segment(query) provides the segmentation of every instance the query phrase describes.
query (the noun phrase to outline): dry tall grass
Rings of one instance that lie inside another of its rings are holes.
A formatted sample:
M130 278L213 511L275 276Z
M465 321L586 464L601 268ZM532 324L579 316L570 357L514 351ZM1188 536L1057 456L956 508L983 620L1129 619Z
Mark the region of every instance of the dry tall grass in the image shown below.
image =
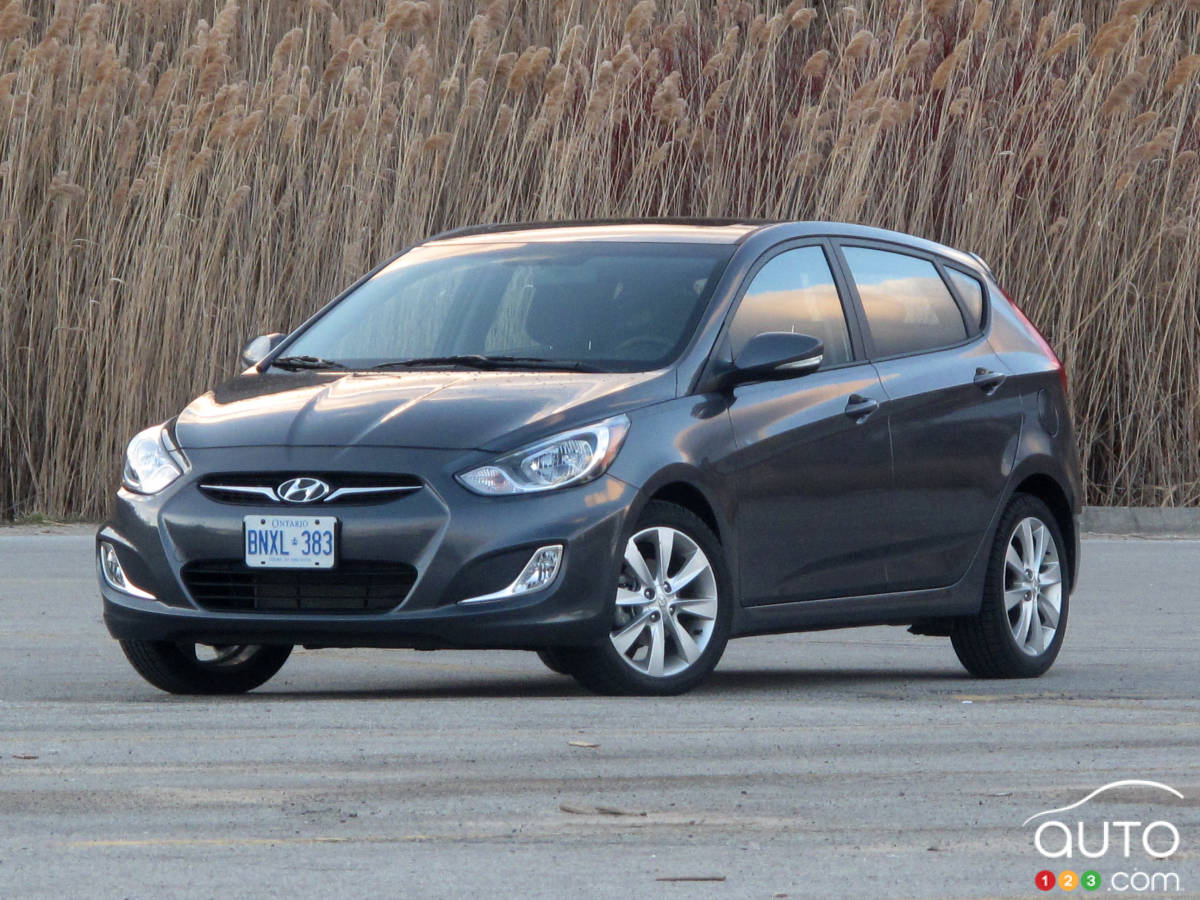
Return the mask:
M0 514L96 514L105 507L126 437L228 374L244 337L292 325L368 266L415 238L446 227L483 221L586 216L685 214L847 219L907 230L980 252L1060 349L1069 369L1092 503L1200 503L1200 0L860 0L818 5L700 0L499 0L483 6L449 0L258 0L239 6L206 0L112 0L104 4L0 2Z

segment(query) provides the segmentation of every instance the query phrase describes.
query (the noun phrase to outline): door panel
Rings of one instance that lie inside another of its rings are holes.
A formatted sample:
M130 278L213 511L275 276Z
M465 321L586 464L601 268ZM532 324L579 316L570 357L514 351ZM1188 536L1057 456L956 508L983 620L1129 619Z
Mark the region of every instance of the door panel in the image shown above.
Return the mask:
M944 587L960 579L981 544L1012 465L1021 424L1019 392L984 337L979 336L983 310L953 293L939 258L913 248L846 241L838 246L867 330L867 342L888 401L886 409L893 451L893 547L887 558L888 588L897 591Z
M894 497L897 529L888 563L890 590L906 590L945 586L963 576L993 515L1014 460L1021 422L1019 390L985 340L969 345L875 364L889 401L887 406L894 456Z
M863 363L819 372L791 380L737 386L729 412L738 449L729 461L738 504L737 525L743 604L753 605L881 592L886 586L885 558L891 537L891 518L887 509L892 480L890 447L882 387L872 365ZM882 405L870 411L870 400Z

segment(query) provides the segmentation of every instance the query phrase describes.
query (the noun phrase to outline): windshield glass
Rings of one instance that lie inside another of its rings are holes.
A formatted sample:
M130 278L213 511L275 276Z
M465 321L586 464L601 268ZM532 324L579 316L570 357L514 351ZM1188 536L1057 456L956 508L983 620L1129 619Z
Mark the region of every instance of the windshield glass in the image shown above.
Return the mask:
M432 245L412 249L356 289L284 349L284 357L310 357L358 369L426 358L458 356L512 357L570 363L589 370L638 371L661 367L682 353L734 248L726 244L579 242Z

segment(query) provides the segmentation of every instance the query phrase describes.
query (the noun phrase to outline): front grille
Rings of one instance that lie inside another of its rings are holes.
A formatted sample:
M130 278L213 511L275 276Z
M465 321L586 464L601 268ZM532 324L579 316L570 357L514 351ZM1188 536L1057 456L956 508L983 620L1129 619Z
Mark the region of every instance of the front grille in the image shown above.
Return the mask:
M207 475L199 486L206 495L217 501L237 505L261 506L267 504L319 507L327 505L374 504L393 501L419 491L424 485L420 479L411 475L379 473L286 471L282 472L245 472ZM286 503L278 498L276 490L283 482L298 476L310 476L324 481L332 490L326 498L307 504Z
M407 564L375 561L348 561L339 563L336 569L321 571L277 569L259 570L249 568L240 559L188 563L181 571L184 583L196 603L206 609L217 611L246 611L331 613L384 612L394 608L404 601L416 578L416 569Z

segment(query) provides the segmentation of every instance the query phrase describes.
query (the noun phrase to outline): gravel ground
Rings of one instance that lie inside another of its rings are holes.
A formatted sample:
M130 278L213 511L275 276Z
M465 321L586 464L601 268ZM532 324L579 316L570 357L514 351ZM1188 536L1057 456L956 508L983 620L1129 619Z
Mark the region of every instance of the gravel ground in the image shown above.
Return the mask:
M138 680L102 627L88 527L0 530L0 897L335 896L563 896L907 898L1033 897L1036 872L1095 869L1109 892L1116 872L1175 872L1182 890L1164 896L1200 897L1200 699L1196 636L1200 631L1200 542L1089 539L1064 651L1054 669L1038 681L981 682L966 678L946 641L884 628L749 639L733 643L711 681L690 696L660 699L592 697L542 668L533 654L511 652L297 651L278 677L252 696L219 700L167 697ZM1044 860L1021 822L1038 811L1066 805L1117 779L1156 779L1183 793L1121 789L1088 805L1092 819L1170 820L1183 836L1180 851L1166 862L1111 852L1103 859Z

